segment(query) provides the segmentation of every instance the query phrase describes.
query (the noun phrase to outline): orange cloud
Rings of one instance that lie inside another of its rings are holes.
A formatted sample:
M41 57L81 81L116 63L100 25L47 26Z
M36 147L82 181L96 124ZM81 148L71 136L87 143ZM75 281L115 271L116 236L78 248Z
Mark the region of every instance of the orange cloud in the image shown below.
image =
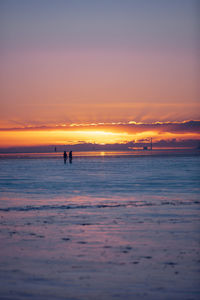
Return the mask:
M0 129L0 143L1 147L22 146L45 145L52 145L75 144L80 142L85 143L111 144L118 143L137 142L151 137L155 140L153 141L175 139L179 140L192 139L199 139L200 135L199 133L200 125L200 121L169 122L139 123L132 121L127 122L95 123L85 123L59 124L53 127L47 126L27 126L15 128L5 128Z

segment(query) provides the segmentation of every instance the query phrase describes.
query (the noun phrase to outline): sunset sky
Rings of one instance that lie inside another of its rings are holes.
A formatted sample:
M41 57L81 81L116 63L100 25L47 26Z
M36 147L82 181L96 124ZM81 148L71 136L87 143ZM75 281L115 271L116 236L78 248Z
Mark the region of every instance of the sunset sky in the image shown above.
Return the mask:
M123 143L152 137L156 140L163 139L199 139L199 91L198 87L199 69L198 55L199 49L198 35L199 31L199 1L189 0L84 0L1 0L0 5L0 58L1 62L0 75L0 147L77 143L81 142L104 143Z

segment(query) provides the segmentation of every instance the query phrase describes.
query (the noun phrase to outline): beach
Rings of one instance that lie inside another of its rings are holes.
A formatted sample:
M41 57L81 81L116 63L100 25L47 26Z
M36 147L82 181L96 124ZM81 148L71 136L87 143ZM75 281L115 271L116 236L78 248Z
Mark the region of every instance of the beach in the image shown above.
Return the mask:
M199 203L199 152L169 152L143 151L136 153L106 153L74 155L72 163L63 162L62 154L47 155L43 154L17 154L0 157L1 170L0 175L0 237L1 241L0 258L0 299L65 299L69 300L150 299L197 300L200 295Z

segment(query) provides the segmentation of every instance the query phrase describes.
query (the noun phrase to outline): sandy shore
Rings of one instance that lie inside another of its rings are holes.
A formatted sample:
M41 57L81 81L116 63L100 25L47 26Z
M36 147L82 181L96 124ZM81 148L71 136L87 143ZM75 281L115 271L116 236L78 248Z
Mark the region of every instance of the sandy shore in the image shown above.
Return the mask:
M0 228L1 245L0 258L1 294L0 299L69 299L78 300L134 299L176 299L185 300L199 299L200 293L200 269L198 219L198 202L188 205L179 206L169 205L147 206L102 207L67 209L58 208L50 209L28 209L24 211L1 211Z

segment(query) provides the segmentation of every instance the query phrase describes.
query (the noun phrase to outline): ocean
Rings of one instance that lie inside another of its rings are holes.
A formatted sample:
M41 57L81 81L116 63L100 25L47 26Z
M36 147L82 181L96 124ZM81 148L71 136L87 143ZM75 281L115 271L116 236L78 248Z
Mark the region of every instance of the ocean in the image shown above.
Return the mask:
M199 215L200 201L199 197L200 151L177 150L153 151L109 152L80 152L74 153L72 162L64 162L62 153L48 153L0 154L0 299L65 299L69 300L150 299L172 299L191 300L200 298L200 238L199 234L200 224Z

